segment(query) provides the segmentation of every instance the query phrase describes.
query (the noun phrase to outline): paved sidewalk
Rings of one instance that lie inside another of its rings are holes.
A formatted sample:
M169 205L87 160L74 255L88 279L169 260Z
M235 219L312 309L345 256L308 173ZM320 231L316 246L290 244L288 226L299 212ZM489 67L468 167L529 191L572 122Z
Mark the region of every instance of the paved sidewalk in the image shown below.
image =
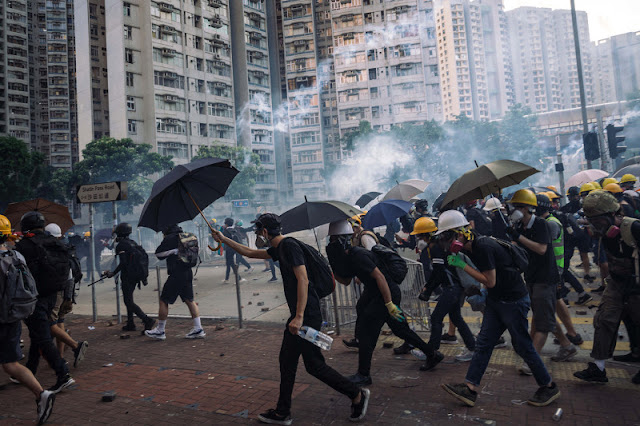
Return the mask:
M170 319L167 325L167 341L153 341L135 332L123 340L119 325L109 325L111 318L102 318L94 324L86 317L75 316L67 322L72 334L78 340L88 339L90 346L85 362L71 372L78 383L58 396L49 424L81 425L92 424L256 424L256 414L275 406L279 387L278 354L283 325L268 323L250 323L240 330L233 321L203 323L208 337L204 340L187 340L182 337L191 327L190 320ZM394 356L391 350L381 346L386 341L399 345L395 337L383 335L374 354L372 396L366 423L395 424L554 424L551 417L559 406L565 411L560 424L603 425L640 424L640 386L632 385L630 378L640 366L609 363L607 369L610 380L609 385L588 385L573 378L572 373L583 367L589 353L583 349L573 363L551 363L547 357L555 348L549 342L545 360L562 392L562 397L547 408L535 408L522 403L536 391L535 379L518 375L516 368L521 362L510 348L496 350L482 384L482 391L474 408L464 407L439 388L441 382L463 382L467 364L459 365L452 362L452 356L460 352L461 346L443 345L442 350L448 358L432 372L419 372L420 362L410 355ZM294 424L348 424L349 401L307 374L301 364L293 400ZM24 388L9 383L5 373L0 375L0 425L34 424L35 406L32 395ZM358 355L342 346L341 337L336 337L332 350L325 353L328 363L344 374L354 374ZM38 376L45 386L53 385L54 375L42 363ZM113 402L101 402L102 393L113 390L118 394Z

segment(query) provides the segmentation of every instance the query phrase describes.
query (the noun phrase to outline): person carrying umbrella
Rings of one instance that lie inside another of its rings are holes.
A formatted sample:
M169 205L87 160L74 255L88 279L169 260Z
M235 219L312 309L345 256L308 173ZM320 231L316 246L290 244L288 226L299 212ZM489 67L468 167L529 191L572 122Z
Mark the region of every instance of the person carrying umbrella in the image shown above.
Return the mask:
M225 244L243 256L258 259L266 259L271 258L280 262L285 297L290 311L283 337L279 358L281 375L280 394L276 408L259 415L258 419L263 423L291 425L291 401L299 358L302 356L307 372L337 391L350 398L352 402L350 420L359 421L365 417L371 392L365 388L361 389L345 377L327 365L319 347L300 337L298 333L303 324L320 331L322 323L320 301L313 289L313 282L317 278L309 274L310 270L306 265L307 261L300 242L293 238L285 238L282 234L282 224L279 216L272 213L264 213L255 221L256 233L256 249L252 249L229 238L219 231L211 231L215 240ZM266 251L260 248L269 247Z

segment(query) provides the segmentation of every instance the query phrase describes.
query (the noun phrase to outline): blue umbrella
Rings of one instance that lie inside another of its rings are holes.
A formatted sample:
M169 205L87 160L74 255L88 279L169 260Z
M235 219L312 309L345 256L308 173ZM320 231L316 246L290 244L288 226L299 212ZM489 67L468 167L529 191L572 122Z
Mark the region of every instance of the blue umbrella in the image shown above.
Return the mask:
M366 229L372 229L376 227L386 225L398 218L407 214L413 205L412 203L401 200L386 200L377 204L368 211L363 220L362 226Z

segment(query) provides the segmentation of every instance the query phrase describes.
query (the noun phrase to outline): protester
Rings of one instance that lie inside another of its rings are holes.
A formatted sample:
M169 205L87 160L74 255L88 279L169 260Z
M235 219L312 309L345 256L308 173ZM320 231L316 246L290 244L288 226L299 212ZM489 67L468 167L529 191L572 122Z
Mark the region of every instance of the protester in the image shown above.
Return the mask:
M229 283L230 270L234 270L237 275L240 282L246 280L241 277L238 270L238 261L244 258L233 249L232 246L225 244L225 250L224 250L226 265L226 271L223 283ZM229 217L225 219L222 232L227 238L232 240L235 242L240 243L240 237L238 233L234 228L234 220Z
M637 183L637 179L634 175L630 174L624 174L620 180L619 184L623 191L630 190L634 190L635 184Z
M319 330L323 324L319 300L314 289L314 282L317 278L310 274L310 269L305 265L309 261L305 256L300 242L293 238L284 238L279 216L265 212L256 222L256 250L242 245L227 237L219 231L213 233L214 238L247 257L259 259L271 258L280 262L285 297L290 311L283 337L279 358L281 378L279 399L276 408L259 415L258 419L264 423L287 425L291 424L291 400L299 357L303 357L307 372L342 394L350 398L352 402L350 420L357 421L363 419L366 413L370 397L370 391L365 388L360 388L327 365L319 347L297 335L303 325ZM267 252L259 249L268 246Z
M474 200L467 203L466 208L466 217L469 222L471 228L481 235L493 235L493 231L492 226L493 222L484 208L478 208L478 200Z
M576 247L578 248L582 263L582 267L584 270L584 274L583 278L588 282L593 282L596 278L590 274L590 263L588 255L591 249L590 244L590 238L584 230L580 229L580 231L575 233L570 240L571 246L566 248L567 251L572 257ZM573 186L568 189L567 194L569 202L559 210L569 215L578 215L582 208L580 192L580 188Z
M505 240L507 239L506 232L507 225L506 218L504 214L504 207L498 198L490 197L486 202L483 208L484 211L487 212L491 220L491 236L501 239Z
M379 243L378 237L375 234L375 233L369 230L365 230L362 226L362 220L366 214L362 213L354 216L349 219L349 223L351 224L353 230L353 234L351 244L355 247L362 247L369 250L375 245Z
M234 230L236 230L241 244L248 245L248 238L247 231L253 228L246 228L248 229L243 228L243 221L239 220L235 222ZM253 268L246 260L243 256L237 254L236 264L242 264L247 268L245 272L252 272Z
M174 304L179 295L187 306L193 320L193 328L184 337L188 339L202 339L207 335L202 328L198 305L194 300L192 267L197 265L198 257L197 244L193 241L196 237L192 234L184 234L182 229L177 225L170 225L163 232L164 238L160 245L155 252L158 259L162 260L166 259L168 277L163 287L159 302L158 325L154 328L144 332L149 337L161 340L166 340L165 328L169 310L169 305ZM187 242L191 240L190 246L195 248L189 252Z

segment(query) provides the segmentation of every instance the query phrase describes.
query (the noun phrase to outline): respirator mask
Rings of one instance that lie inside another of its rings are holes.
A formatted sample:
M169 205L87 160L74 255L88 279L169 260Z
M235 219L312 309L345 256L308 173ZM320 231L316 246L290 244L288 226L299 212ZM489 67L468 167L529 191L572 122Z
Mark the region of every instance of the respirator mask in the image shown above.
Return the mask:
M417 249L420 251L422 251L428 247L428 242L422 239L419 239L416 244Z
M587 228L587 231L590 236L598 238L603 237L610 239L616 238L620 233L620 228L615 225L615 220L613 217L605 216L598 217L589 219L589 224Z
M523 219L524 215L520 210L516 209L510 214L509 218L511 223L514 225L518 223Z
M351 266L349 260L349 256L346 251L351 248L351 240L350 236L341 235L339 236L332 236L330 242L326 247L327 256L332 269L337 275L343 278L351 278L355 275L351 270Z

